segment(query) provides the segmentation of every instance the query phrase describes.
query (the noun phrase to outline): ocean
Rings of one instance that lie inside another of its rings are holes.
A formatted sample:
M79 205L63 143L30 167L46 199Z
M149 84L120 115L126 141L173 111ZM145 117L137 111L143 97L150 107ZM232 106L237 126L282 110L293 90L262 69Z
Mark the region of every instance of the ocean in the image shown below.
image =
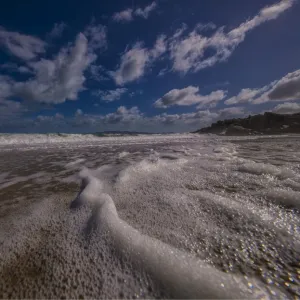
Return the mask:
M208 135L184 134L120 136L100 137L92 135L50 134L0 134L0 298L249 298L300 298L300 135L231 137Z

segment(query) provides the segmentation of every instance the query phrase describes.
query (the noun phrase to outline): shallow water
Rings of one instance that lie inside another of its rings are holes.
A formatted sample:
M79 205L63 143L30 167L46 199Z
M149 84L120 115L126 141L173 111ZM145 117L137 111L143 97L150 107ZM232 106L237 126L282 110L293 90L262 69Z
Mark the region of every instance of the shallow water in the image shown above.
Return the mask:
M0 271L0 298L7 298L132 298L189 297L222 298L299 297L300 217L300 136L262 137L222 137L186 134L186 135L115 137L36 135L0 135Z

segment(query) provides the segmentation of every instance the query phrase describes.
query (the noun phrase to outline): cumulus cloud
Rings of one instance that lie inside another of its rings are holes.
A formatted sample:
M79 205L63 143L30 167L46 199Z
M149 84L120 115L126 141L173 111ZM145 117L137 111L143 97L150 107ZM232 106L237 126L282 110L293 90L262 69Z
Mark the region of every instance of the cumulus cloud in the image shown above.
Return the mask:
M231 108L226 108L218 110L218 117L224 119L222 118L234 117L241 116L245 115L245 108L243 107L229 107Z
M14 94L26 100L32 100L47 103L61 103L67 100L76 100L78 93L84 89L83 84L85 80L84 72L95 58L93 54L88 51L88 42L85 36L80 33L77 37L74 46L62 49L58 55L53 60L43 59L39 61L30 63L31 68L35 71L35 77L25 82L18 82L13 85Z
M124 106L120 106L117 110L116 112L108 114L102 117L101 116L101 121L102 121L107 124L126 123L135 122L142 119L143 115L136 106L129 109L128 109Z
M194 30L187 35L183 36L186 26L176 31L176 33L169 39L170 45L170 52L173 63L173 70L183 73L187 73L189 70L195 72L208 67L215 65L216 63L225 61L228 59L239 44L244 41L247 33L262 24L270 20L275 19L282 13L288 9L293 5L294 0L281 0L281 1L271 6L261 9L257 15L228 32L225 32L224 27L218 28L212 36L208 37L201 34L201 33L205 27L203 24L196 26Z
M38 38L14 32L9 32L0 27L0 46L4 46L13 54L24 60L22 65L14 63L7 63L0 66L1 69L11 73L22 73L28 75L27 79L23 81L18 81L12 77L0 75L0 91L2 115L7 115L9 111L15 112L19 111L24 112L24 101L27 105L31 101L55 104L62 103L68 100L76 100L78 97L78 93L85 89L84 84L86 80L85 72L87 72L97 57L95 51L106 46L106 27L92 23L84 29L86 36L80 32L76 38L74 44L69 43L59 51L57 55L46 59L38 57L45 49L46 44ZM94 70L94 75L98 80L100 75ZM18 97L23 102L11 101Z
M164 113L153 117L148 119L148 122L152 123L165 125L170 126L181 126L186 125L191 126L191 125L197 128L199 128L208 125L214 121L219 117L219 114L215 112L211 112L210 110L203 110L194 113L174 114L168 114Z
M281 79L276 83L271 91L268 95L269 99L272 100L287 100L300 99L300 70L296 71L288 74Z
M50 37L53 38L58 38L62 36L63 32L66 28L68 26L63 22L59 22L61 23L55 23L54 26L49 34Z
M209 126L212 123L217 121L221 119L242 116L246 113L244 109L239 107L233 107L231 108L227 108L215 111L207 110L201 110L197 112L192 113L176 114L169 114L165 113L146 119L151 124L159 124L163 125L163 127L167 126L167 128L173 128L176 130L180 130L184 128L187 130L193 130L198 129L205 126Z
M288 114L299 113L300 111L300 105L299 103L291 102L285 102L287 103L283 103L276 106L275 107L272 111L276 113L283 114Z
M162 98L158 99L154 104L155 107L161 108L165 108L176 105L181 106L187 106L197 104L199 104L199 108L206 106L215 106L217 102L218 102L224 98L226 94L226 92L222 90L214 91L207 95L203 95L199 94L199 88L194 86L189 86L182 89L174 89L165 94Z
M35 120L25 119L19 119L8 117L3 123L0 110L0 126L7 125L14 129L16 122L21 126L28 128L28 126L34 131L68 131L74 131L74 127L77 127L79 131L86 132L105 130L123 130L125 125L128 130L139 131L157 132L166 131L191 131L209 125L217 120L234 116L245 114L244 110L239 107L237 108L231 107L216 111L206 110L201 110L193 113L173 114L164 113L154 116L148 117L141 113L137 106L129 108L121 106L114 112L104 115L85 114L79 108L73 116L65 117L58 113L52 116L39 115ZM1 109L1 100L0 107Z
M39 38L27 35L21 34L17 32L8 31L4 28L0 26L0 47L7 49L8 53L17 57L25 61L35 59L40 54L45 52L46 43Z
M116 88L118 89L105 91L100 90L92 92L94 93L92 94L101 98L101 99L105 101L110 102L117 100L119 100L123 94L124 94L128 91L127 90L126 88Z
M147 19L152 11L155 10L155 9L157 6L156 2L153 2L147 6L143 8L138 8L134 10L130 8L124 10L116 13L112 16L112 19L116 22L121 22L123 23L133 21L135 15L136 16L141 17L145 19Z
M226 100L225 104L229 105L233 104L249 102L247 103L259 104L272 101L288 101L300 99L300 70L296 70L296 71L289 73L280 79L274 81L269 84L264 86L261 88L251 89L247 88L242 90L239 94Z
M263 92L267 90L268 87L264 87L262 88L256 89L252 89L246 88L241 90L238 95L234 96L230 98L225 101L225 104L230 105L240 103L244 103L249 102L249 100L253 99L258 95L262 94Z
M165 40L165 36L159 36L156 41L154 46L151 50L143 46L143 44L139 42L135 44L132 48L128 50L121 56L121 60L120 64L118 68L115 72L109 72L114 79L117 85L123 85L126 83L134 81L140 78L145 74L147 66L149 66L160 56L166 51Z
M132 48L122 55L121 60L120 67L113 74L114 79L117 84L120 85L133 81L143 76L145 71L146 65L149 60L149 55L147 49L142 47L141 43L136 43Z

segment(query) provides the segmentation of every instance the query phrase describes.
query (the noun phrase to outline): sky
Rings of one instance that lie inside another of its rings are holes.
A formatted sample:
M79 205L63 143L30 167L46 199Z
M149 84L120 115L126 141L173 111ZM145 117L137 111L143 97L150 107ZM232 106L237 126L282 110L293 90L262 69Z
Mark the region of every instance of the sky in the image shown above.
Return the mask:
M108 131L171 132L185 132L195 130L222 119L243 117L268 111L280 113L300 113L300 0L262 0L258 1L222 0L113 0L109 1L93 0L80 1L76 0L31 1L11 0L2 5L0 11L0 132L49 133L53 132L82 133Z

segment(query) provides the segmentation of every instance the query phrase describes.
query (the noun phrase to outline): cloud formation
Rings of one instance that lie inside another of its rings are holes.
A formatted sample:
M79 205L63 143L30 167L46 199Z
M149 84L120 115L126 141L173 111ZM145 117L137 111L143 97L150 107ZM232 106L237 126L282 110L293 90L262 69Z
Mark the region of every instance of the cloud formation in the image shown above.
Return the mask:
M114 79L117 85L123 85L126 83L134 81L142 77L146 73L146 68L152 64L159 57L166 51L165 36L160 35L157 39L153 48L149 49L143 46L143 44L139 42L135 44L132 48L128 50L121 56L121 60L120 64L118 68L115 72L109 72Z
M34 37L13 32L8 32L0 27L0 44L3 43L16 55L20 58L25 59L25 65L9 64L2 65L1 68L11 72L26 73L32 76L24 81L16 81L9 77L0 76L0 90L2 90L2 98L17 97L27 101L34 101L46 103L62 103L68 100L77 100L79 92L85 89L84 84L86 80L85 73L91 66L97 57L95 51L101 49L105 49L107 45L106 38L106 27L92 23L84 29L85 34L79 32L73 45L69 44L61 49L58 54L51 59L38 58L38 54L44 51L45 46L44 42ZM97 66L97 70L91 69L92 76L98 79L100 75L95 72L100 69ZM58 32L59 25L55 24L54 29ZM6 39L1 38L5 35ZM10 42L14 45L12 48Z
M101 117L101 121L102 121L106 124L128 123L135 122L142 119L143 118L143 114L139 111L138 107L135 106L129 109L124 106L120 106L114 113L111 113Z
M246 103L259 104L267 102L276 101L287 101L296 100L300 99L300 69L293 72L289 73L280 79L274 81L269 84L264 86L261 88L251 89L247 88L242 90L239 94L226 100L225 104L229 105L241 103Z
M288 74L276 83L271 91L268 95L269 99L272 100L282 100L286 101L287 100L300 99L300 70L296 71Z
M135 10L134 10L130 8L124 10L116 13L112 16L113 21L117 22L121 22L123 23L133 21L134 17L137 16L146 19L148 18L150 14L157 6L156 2L155 1L143 8L138 8Z
M257 96L262 94L262 93L268 89L268 86L265 87L256 89L254 89L246 88L241 90L238 95L234 96L230 98L225 101L225 104L229 105L241 103L246 103L253 99Z
M204 26L201 24L195 27L195 29L186 35L183 34L186 30L186 25L176 31L174 35L169 40L170 43L169 48L173 65L173 70L182 73L186 73L190 71L195 72L208 67L215 65L216 63L226 61L231 55L239 44L244 41L247 33L263 23L277 18L281 14L292 6L295 0L281 0L281 1L273 5L261 9L257 15L228 32L225 32L224 27L218 28L212 36L208 37L202 35L203 28L209 28L209 26Z
M15 56L20 59L25 61L34 59L38 57L38 55L45 52L46 44L45 42L38 38L33 36L21 34L17 32L8 31L4 28L0 26L0 46L6 49L8 53Z
M32 71L26 66L20 66L14 63L7 63L0 65L0 69L15 73L28 74L32 73Z
M47 103L61 103L67 100L76 100L78 93L84 89L83 84L86 78L83 74L96 57L88 51L88 41L84 35L81 32L77 37L74 46L65 48L64 47L53 60L43 59L39 61L30 63L30 67L34 70L35 76L27 81L14 83L13 88L14 94L22 99Z
M210 125L211 123L221 119L232 117L241 116L245 114L244 109L236 107L237 108L228 108L216 111L205 110L201 110L197 112L192 113L174 114L169 114L165 113L155 116L151 118L148 118L148 122L152 123L150 122L166 125L172 125L179 124L184 125L182 124L188 125L195 126L195 128L200 128L204 126Z
M276 113L283 114L288 114L299 113L300 111L300 105L299 103L291 102L285 102L287 103L283 103L276 106L272 111Z
M124 94L128 91L127 90L126 88L118 88L114 90L103 91L101 90L95 91L94 90L93 95L101 98L101 100L103 100L107 102L111 102L117 100L119 100L123 94Z
M170 91L163 96L154 103L154 106L160 108L165 108L176 105L179 106L188 106L198 104L198 108L201 108L205 106L209 106L212 107L216 105L216 103L223 99L227 93L225 91L221 90L214 91L207 95L203 95L199 94L199 88L194 86L189 86L182 89L174 89Z

